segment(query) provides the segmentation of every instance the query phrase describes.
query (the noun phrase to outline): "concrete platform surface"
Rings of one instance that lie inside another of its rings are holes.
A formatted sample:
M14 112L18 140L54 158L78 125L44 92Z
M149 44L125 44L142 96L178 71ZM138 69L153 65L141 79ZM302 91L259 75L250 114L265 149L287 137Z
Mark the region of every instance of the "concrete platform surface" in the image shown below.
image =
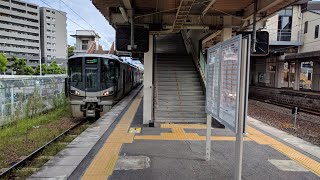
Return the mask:
M163 124L158 128L142 126L142 91L132 101L131 105L119 117L114 114L113 118L118 118L112 125L104 125L96 129L92 128L76 138L75 142L70 143L67 148L58 154L53 161L49 161L39 172L31 176L31 178L38 179L52 178L57 179L83 179L136 180L160 180L213 179L233 179L235 155L235 134L227 129L212 129L211 161L205 161L205 124ZM320 179L320 172L319 147L313 145L277 129L271 127L254 119L249 118L246 137L244 141L242 179L249 180L316 180ZM105 123L104 120L97 123ZM69 173L63 174L58 171Z
M78 166L85 158L97 143L104 135L107 131L112 125L129 104L135 96L139 93L142 86L139 86L113 107L110 111L105 114L77 137L70 143L68 144L67 148L58 153L54 158L50 160L38 171L29 177L28 179L67 179Z

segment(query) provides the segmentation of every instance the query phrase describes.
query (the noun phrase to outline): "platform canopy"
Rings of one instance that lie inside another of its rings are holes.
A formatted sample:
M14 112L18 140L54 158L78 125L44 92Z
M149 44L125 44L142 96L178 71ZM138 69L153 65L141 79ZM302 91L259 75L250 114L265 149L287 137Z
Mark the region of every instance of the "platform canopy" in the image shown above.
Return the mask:
M136 25L147 25L152 33L174 33L179 31L182 29L209 29L218 30L224 28L224 27L229 28L245 29L251 25L253 21L254 5L255 0L133 0L91 0L97 9L102 13L112 26L116 28L120 25L129 25L131 18ZM257 19L265 18L278 11L286 7L295 3L302 3L301 1L295 0L257 0Z

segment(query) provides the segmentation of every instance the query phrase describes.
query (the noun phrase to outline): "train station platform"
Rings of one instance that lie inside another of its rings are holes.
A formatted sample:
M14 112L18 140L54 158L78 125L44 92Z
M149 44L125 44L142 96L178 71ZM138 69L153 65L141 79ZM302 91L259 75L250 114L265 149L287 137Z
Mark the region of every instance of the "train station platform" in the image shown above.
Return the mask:
M158 127L148 127L142 124L142 103L143 93L139 87L93 124L53 159L48 162L41 170L32 175L29 179L126 179L160 179L233 179L235 147L235 134L227 129L212 129L211 161L205 161L205 124L162 124ZM249 117L246 136L244 140L243 159L243 168L242 179L252 180L259 179L288 179L292 180L309 179L320 179L320 148L293 136L269 126Z

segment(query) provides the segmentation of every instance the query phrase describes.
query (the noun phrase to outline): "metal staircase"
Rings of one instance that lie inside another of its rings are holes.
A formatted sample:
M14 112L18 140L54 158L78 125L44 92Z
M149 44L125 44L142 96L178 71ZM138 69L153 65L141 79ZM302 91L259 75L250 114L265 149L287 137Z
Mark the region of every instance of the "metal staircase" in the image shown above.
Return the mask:
M205 104L205 96L200 84L200 80L191 56L187 54L183 40L180 33L178 34L171 34L164 37L159 37L156 41L155 75L154 114L155 122L158 123L172 122L183 123L203 123L206 121Z

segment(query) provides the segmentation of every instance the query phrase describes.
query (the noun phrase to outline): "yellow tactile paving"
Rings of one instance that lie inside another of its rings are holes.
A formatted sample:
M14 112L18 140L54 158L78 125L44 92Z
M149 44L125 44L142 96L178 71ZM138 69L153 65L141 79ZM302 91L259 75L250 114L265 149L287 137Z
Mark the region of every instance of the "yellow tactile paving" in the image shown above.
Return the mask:
M183 140L194 141L204 141L206 140L206 136L200 136L196 133L161 133L161 135L138 135L134 136L134 139L141 140L174 140L179 141ZM218 141L234 141L236 140L235 137L225 136L213 136L212 135L211 140ZM246 137L245 136L244 141L250 141L252 140Z
M140 92L133 102L129 108L108 138L106 142L102 148L101 148L96 156L85 172L82 178L84 180L94 179L97 180L101 179L106 180L112 173L118 159L118 155L122 147L123 143L132 143L134 138L134 134L128 132L131 123L135 115L142 98L142 92Z
M176 128L191 129L206 129L206 125L202 124L171 124L165 123L167 124L161 124L161 128Z
M174 127L170 129L173 131L171 132L176 133L185 133L184 129L181 127Z
M303 154L284 144L278 141L271 137L266 135L259 131L253 128L248 126L248 137L259 144L263 144L271 146L271 147L285 155L291 159L297 162L303 166L307 169L319 176L320 176L320 163L309 157Z

